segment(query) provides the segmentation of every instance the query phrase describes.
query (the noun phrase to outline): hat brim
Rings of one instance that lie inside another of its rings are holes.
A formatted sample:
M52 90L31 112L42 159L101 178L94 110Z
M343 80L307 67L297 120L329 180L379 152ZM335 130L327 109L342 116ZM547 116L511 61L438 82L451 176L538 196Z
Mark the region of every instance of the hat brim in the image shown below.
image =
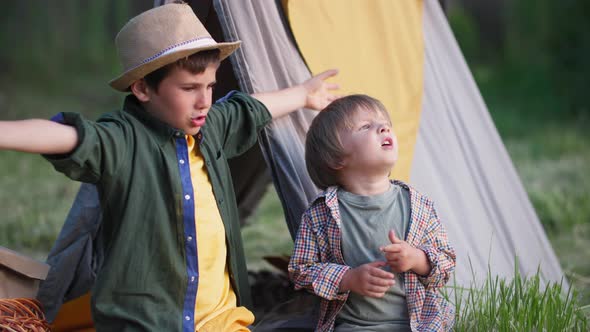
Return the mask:
M219 49L220 51L220 61L226 58L239 48L241 41L237 41L235 42L226 42L208 46L202 46L180 50L176 52L170 53L143 64L135 68L129 70L125 72L118 77L110 81L109 85L116 90L123 92L129 91L129 88L132 83L144 77L148 74L154 71L178 60L199 52L208 50Z

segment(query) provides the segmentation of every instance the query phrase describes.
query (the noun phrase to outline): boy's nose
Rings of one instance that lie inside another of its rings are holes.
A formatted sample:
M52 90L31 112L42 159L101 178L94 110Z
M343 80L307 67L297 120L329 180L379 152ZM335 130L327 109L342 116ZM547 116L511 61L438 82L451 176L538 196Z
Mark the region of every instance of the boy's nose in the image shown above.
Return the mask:
M205 94L200 96L199 96L195 102L195 108L199 110L206 109L208 109L211 105L211 97L210 97Z
M200 110L204 110L209 108L211 105L212 104L205 101L201 101L196 104L196 109Z
M381 126L379 130L380 133L387 132L391 131L390 130L389 126L384 124L382 125Z

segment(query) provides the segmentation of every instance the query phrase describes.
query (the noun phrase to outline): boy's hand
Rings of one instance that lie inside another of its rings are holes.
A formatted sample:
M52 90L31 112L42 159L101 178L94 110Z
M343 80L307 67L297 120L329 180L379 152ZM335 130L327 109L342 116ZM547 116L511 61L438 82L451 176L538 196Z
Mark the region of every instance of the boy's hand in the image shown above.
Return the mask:
M335 90L339 88L338 84L326 82L326 80L338 74L338 70L333 69L322 72L301 84L307 92L305 107L310 109L319 110L323 109L334 100L339 97L330 92L330 90Z
M379 261L367 263L347 271L343 277L340 286L340 291L347 291L349 290L360 295L378 298L382 297L389 288L395 283L393 274L389 272L382 270L381 267L385 266L387 262Z
M325 80L336 75L339 70L332 69L321 73L300 84L284 89L271 92L262 92L251 95L265 105L270 113L273 119L279 118L303 107L315 110L321 110L326 107L329 103L338 98L338 96L331 94L330 90L338 89L338 85L333 83L328 83Z
M394 272L400 273L412 270L421 275L427 275L430 271L430 267L426 255L423 251L408 244L407 242L397 238L394 231L390 229L389 238L392 244L379 248L383 252L388 264Z

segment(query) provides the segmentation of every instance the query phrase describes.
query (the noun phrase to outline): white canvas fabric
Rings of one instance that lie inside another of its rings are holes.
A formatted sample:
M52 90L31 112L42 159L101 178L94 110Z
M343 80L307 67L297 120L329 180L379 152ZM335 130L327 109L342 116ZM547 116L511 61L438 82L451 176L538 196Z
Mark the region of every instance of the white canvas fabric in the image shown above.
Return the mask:
M230 59L242 90L249 93L274 90L291 86L302 82L311 77L310 73L283 24L281 10L275 2L241 1L214 1L214 6L222 26L226 40L242 40L242 46ZM261 133L260 142L263 154L271 172L273 182L281 200L289 230L294 238L301 216L310 201L319 192L307 174L304 157L304 146L305 134L316 112L302 109L280 119L276 119Z
M445 222L450 238L458 253L456 277L459 284L466 285L472 280L472 268L479 280L486 276L489 267L493 275L509 277L514 275L514 262L517 255L521 274L533 275L540 266L543 280L560 281L563 276L562 270L518 175L500 138L442 10L437 1L424 1L424 28L425 48L424 93L421 121L411 171L411 183L434 200L441 219Z

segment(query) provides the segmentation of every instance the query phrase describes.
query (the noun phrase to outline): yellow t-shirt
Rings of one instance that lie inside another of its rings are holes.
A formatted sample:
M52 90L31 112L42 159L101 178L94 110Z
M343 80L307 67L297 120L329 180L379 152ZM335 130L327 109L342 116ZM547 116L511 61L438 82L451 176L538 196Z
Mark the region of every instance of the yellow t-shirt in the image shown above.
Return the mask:
M224 225L222 221L201 151L192 136L187 136L187 140L191 177L195 200L195 219L198 255L199 283L195 306L195 331L249 331L246 327L253 323L254 317L252 313L244 307L236 307L237 303L236 296L230 283L226 260L227 254Z

